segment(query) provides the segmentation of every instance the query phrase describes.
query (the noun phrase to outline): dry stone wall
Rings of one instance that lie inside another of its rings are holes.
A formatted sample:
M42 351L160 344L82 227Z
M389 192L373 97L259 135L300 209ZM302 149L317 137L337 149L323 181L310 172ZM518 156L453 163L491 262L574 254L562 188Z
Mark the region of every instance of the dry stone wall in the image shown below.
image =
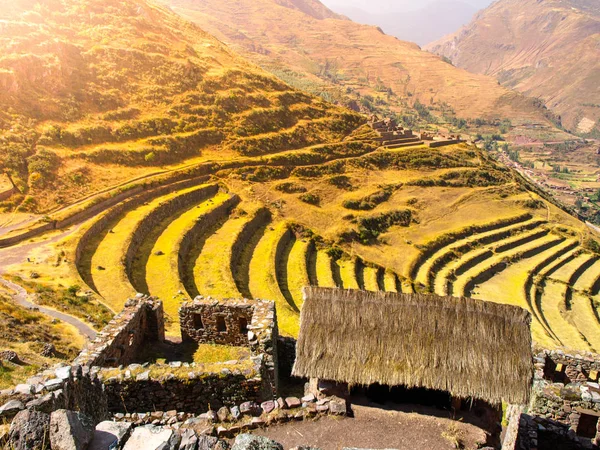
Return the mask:
M73 362L78 365L87 366L115 367L128 364L134 361L142 348L147 343L164 341L164 312L162 302L153 298L140 295L127 301L124 310L114 318L80 354Z

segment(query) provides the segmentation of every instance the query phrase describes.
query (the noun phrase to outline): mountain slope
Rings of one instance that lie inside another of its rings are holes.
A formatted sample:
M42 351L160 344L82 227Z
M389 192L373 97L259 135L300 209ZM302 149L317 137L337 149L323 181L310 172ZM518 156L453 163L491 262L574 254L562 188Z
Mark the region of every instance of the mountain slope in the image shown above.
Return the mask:
M583 133L591 132L594 125L599 132L600 105L600 7L595 0L550 0L541 2L536 0L500 0L476 16L472 23L456 33L428 46L428 50L451 59L454 64L475 73L491 75L497 78L502 84L530 96L542 98L547 106L562 116L563 124L570 129Z
M155 171L157 167L177 164L195 158L234 156L241 147L246 152L288 150L307 144L336 141L363 119L296 90L234 53L212 36L164 8L139 0L57 0L42 3L20 0L0 12L0 171L11 174L24 196L13 196L4 206L44 212L101 189ZM284 140L266 150L260 139L255 139L257 148L252 148L251 137L283 133L287 133ZM318 15L324 15L318 4L311 10Z
M305 83L328 81L345 90L349 88L364 95L383 97L399 110L412 106L417 99L423 104L439 109L448 104L461 117L511 118L518 122L530 120L546 122L539 110L535 108L530 100L498 85L494 79L460 70L431 54L421 51L418 46L387 35L376 27L357 24L351 21L329 18L321 20L303 13L297 6L301 0L295 2L296 7L290 8L274 0L240 0L223 2L215 0L162 0L175 10L234 47L256 62L275 71L290 70L297 76L306 78Z

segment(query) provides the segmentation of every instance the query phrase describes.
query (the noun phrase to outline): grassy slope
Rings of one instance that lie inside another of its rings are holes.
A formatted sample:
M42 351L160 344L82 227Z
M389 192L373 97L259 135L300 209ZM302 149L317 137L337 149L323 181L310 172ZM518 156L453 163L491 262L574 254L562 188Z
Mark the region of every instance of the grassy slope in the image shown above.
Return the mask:
M134 177L156 172L158 168L200 158L206 152L205 159L235 157L240 151L269 152L338 140L353 128L350 124L357 116L290 88L282 82L232 52L216 39L167 10L142 0L56 0L50 7L21 0L0 12L4 25L0 33L0 122L0 166L10 171L20 188L31 197L16 196L3 205L8 210L23 202L22 209L43 213ZM292 144L287 148L264 141L285 131Z
M225 193L220 193L213 198L196 205L173 220L156 241L146 243L152 246L149 258L147 262L145 278L151 295L156 296L163 300L166 314L174 323L178 323L178 312L179 304L189 298L186 294L179 276L178 267L179 250L177 246L181 238L194 224L198 217L212 210L230 196Z
M275 0L243 0L239 2L222 2L215 0L196 2L188 0L162 0L176 11L237 48L250 58L262 65L272 68L283 76L297 79L299 84L323 91L350 88L365 95L380 97L397 109L402 109L417 99L426 105L448 103L461 117L492 117L509 116L513 118L544 120L528 101L508 90L501 87L491 78L467 73L418 48L415 44L401 41L385 34L375 27L362 25L333 17L322 20ZM383 93L389 88L393 96ZM290 39L290 29L294 33Z

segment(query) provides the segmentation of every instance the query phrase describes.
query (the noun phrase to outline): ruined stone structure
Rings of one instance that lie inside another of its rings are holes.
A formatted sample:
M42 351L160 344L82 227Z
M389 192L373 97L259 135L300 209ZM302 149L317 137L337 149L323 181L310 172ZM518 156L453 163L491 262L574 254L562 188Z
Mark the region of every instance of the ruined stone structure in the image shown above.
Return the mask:
M570 354L560 351L543 351L535 356L536 372L531 402L526 412L522 415L519 436L520 449L536 448L539 442L553 442L573 448L589 448L600 443L600 386L597 381L600 370L600 356L591 354Z
M136 358L145 344L164 341L165 334L163 302L150 298L140 296L135 299L128 300L123 311L112 319L105 328L80 354L74 361L75 365L88 366L115 367L132 363Z
M270 392L277 392L278 368L277 348L278 334L275 305L273 302L260 300L238 299L219 300L199 296L191 302L183 303L179 311L182 338L184 342L210 343L237 346L250 347L251 357L261 361L261 366L259 370L263 385L262 391L266 395Z

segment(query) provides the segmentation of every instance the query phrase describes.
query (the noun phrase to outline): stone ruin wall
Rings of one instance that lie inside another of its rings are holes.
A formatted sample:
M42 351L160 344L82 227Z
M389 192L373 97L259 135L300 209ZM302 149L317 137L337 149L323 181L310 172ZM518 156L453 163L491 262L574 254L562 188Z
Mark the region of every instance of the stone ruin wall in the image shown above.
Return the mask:
M532 397L529 407L521 417L519 429L519 441L516 449L525 449L536 448L541 438L540 433L546 434L557 446L566 445L572 448L592 448L592 444L600 444L600 420L595 427L595 436L581 436L579 426L583 416L600 417L600 386L597 381L600 370L600 359L598 355L588 354L569 354L562 351L550 351L546 350L535 355L535 376Z
M165 335L163 303L150 297L140 297L126 301L124 310L113 319L80 354L74 361L75 365L89 366L116 367L120 365L126 365L134 362L144 345L150 342L163 342Z
M244 403L269 401L277 398L277 332L274 302L245 300L237 301L252 313L244 339L245 345L250 348L251 356L245 360L208 364L173 362L165 365L133 363L145 345L164 340L164 317L162 301L140 295L126 303L125 307L69 366L43 371L9 392L2 392L10 400L0 407L0 418L9 419L22 409L32 409L50 413L58 409L80 411L98 421L108 418L110 413L152 412L177 410L181 412L197 414L223 407L230 407Z
M262 384L262 398L272 398L278 391L278 332L275 305L272 301L240 299L217 300L200 296L191 302L185 302L180 308L181 335L184 342L211 343L250 347L251 359L259 362L259 371ZM242 320L246 326L242 326Z

